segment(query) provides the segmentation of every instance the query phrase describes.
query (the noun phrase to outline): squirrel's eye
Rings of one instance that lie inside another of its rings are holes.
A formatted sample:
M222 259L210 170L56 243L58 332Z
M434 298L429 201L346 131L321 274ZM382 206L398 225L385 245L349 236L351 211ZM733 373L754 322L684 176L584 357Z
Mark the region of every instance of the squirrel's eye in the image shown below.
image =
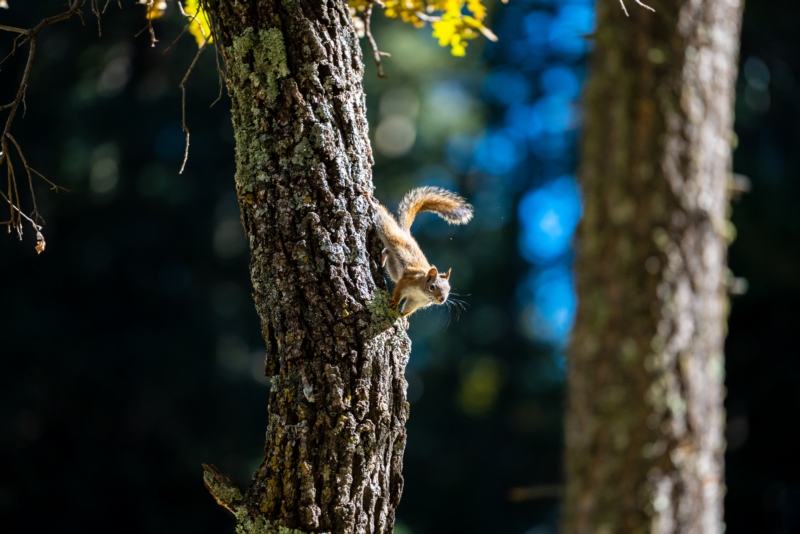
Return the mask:
M429 289L430 291L434 291L435 287L434 285L431 285Z

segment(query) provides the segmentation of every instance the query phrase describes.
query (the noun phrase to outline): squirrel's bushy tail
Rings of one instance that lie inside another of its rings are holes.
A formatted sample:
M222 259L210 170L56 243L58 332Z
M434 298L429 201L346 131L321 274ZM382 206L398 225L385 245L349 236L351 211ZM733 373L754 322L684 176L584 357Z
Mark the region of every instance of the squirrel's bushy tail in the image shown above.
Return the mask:
M449 224L464 224L470 221L473 215L473 208L459 195L437 187L426 186L410 190L400 203L398 210L398 222L403 229L409 230L415 218L416 214L425 211L434 212Z

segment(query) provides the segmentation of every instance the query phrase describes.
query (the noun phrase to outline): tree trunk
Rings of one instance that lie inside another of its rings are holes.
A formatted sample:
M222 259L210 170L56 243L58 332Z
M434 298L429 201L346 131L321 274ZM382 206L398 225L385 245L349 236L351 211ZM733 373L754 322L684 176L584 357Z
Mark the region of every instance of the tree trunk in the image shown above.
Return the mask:
M731 177L732 114L742 5L740 0L682 0L653 3L655 14L631 4L631 19L626 18L616 2L597 2L598 28L585 100L586 115L580 176L586 201L577 244L576 278L580 304L569 356L568 412L566 422L566 495L563 514L564 533L719 533L723 532L723 380L724 370L723 347L727 309L726 247L730 239L728 194Z
M212 467L206 466L205 483L217 500L237 515L237 532L278 532L280 527L308 532L361 533L391 532L403 484L401 473L408 409L404 371L410 350L409 340L388 307L388 296L378 265L369 257L381 252L370 230L372 209L362 193L371 190L371 156L362 87L363 64L359 45L345 4L338 0L265 0L257 1L207 0L207 8L217 21L219 47L225 60L236 142L236 188L252 256L250 268L256 306L267 345L266 372L271 381L265 458L244 493Z

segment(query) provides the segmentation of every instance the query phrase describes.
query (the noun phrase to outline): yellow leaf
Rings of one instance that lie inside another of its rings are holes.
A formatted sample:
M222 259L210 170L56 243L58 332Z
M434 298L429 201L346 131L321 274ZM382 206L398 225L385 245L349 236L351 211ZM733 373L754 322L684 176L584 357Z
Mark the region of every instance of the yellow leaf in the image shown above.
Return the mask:
M466 55L465 46L466 48L467 43L462 39L460 35L455 35L451 42L451 54L454 56L462 57Z
M443 18L442 20L437 21L432 24L433 30L432 37L439 39L439 45L444 47L449 45L453 37L456 33L456 29L454 21L450 19Z
M416 27L420 27L424 26L424 22L419 18L418 14L426 12L426 7L422 0L386 0L384 4L385 9L384 13L387 18L400 18L404 22L412 24Z
M451 48L451 53L455 56L465 56L466 48L469 40L477 38L481 34L493 41L498 39L483 23L487 15L487 9L482 0L384 0L383 4L385 16L389 18L398 18L417 27L423 27L426 22L430 22L433 30L433 37L437 39L440 46ZM370 0L346 0L352 12L363 11Z
M467 0L467 7L477 20L482 21L486 18L486 8L481 2L481 0Z
M464 5L464 0L435 0L432 5L433 10L438 11L444 11L448 15L455 16L459 16Z
M463 1L455 0L448 0L446 3L445 16L460 17L464 3Z
M479 20L469 16L464 16L463 19L466 24L473 27L477 29L488 39L494 42L498 40L497 36Z
M205 43L209 43L213 42L213 36L209 20L205 12L199 4L198 0L187 0L184 11L189 17L191 21L188 29L191 34L195 37L198 47L202 47Z
M477 26L482 28L482 23L473 18L459 14L445 13L440 20L433 23L434 32L432 36L439 40L440 46L450 46L452 55L457 56L464 56L466 53L467 40L476 38L478 34L473 28Z
M166 10L167 5L166 1L162 0L153 0L152 2L149 0L145 0L140 2L140 3L148 5L147 6L146 18L151 20L161 18Z

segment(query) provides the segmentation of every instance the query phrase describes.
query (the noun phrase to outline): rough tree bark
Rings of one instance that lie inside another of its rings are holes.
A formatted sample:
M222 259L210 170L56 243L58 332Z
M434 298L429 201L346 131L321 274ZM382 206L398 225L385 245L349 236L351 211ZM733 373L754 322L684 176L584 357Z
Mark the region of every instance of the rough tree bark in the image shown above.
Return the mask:
M371 189L371 158L362 88L363 60L346 6L341 0L261 0L257 1L207 0L206 7L217 22L219 47L225 60L236 142L236 187L252 257L250 266L256 307L267 344L266 373L271 381L265 458L245 492L211 466L206 466L205 484L218 501L236 515L238 533L285 532L391 533L403 483L401 473L408 409L404 371L410 350L408 339L389 307L382 275L368 252L374 252L370 209L363 192Z
M726 248L730 238L728 193L731 180L732 116L742 2L738 0L680 0L654 3L655 14L636 7L627 20L616 2L597 2L598 28L585 100L585 125L580 174L585 198L585 214L578 234L576 270L579 309L571 346L566 427L566 493L562 522L565 533L719 533L723 532L723 346L727 308Z

